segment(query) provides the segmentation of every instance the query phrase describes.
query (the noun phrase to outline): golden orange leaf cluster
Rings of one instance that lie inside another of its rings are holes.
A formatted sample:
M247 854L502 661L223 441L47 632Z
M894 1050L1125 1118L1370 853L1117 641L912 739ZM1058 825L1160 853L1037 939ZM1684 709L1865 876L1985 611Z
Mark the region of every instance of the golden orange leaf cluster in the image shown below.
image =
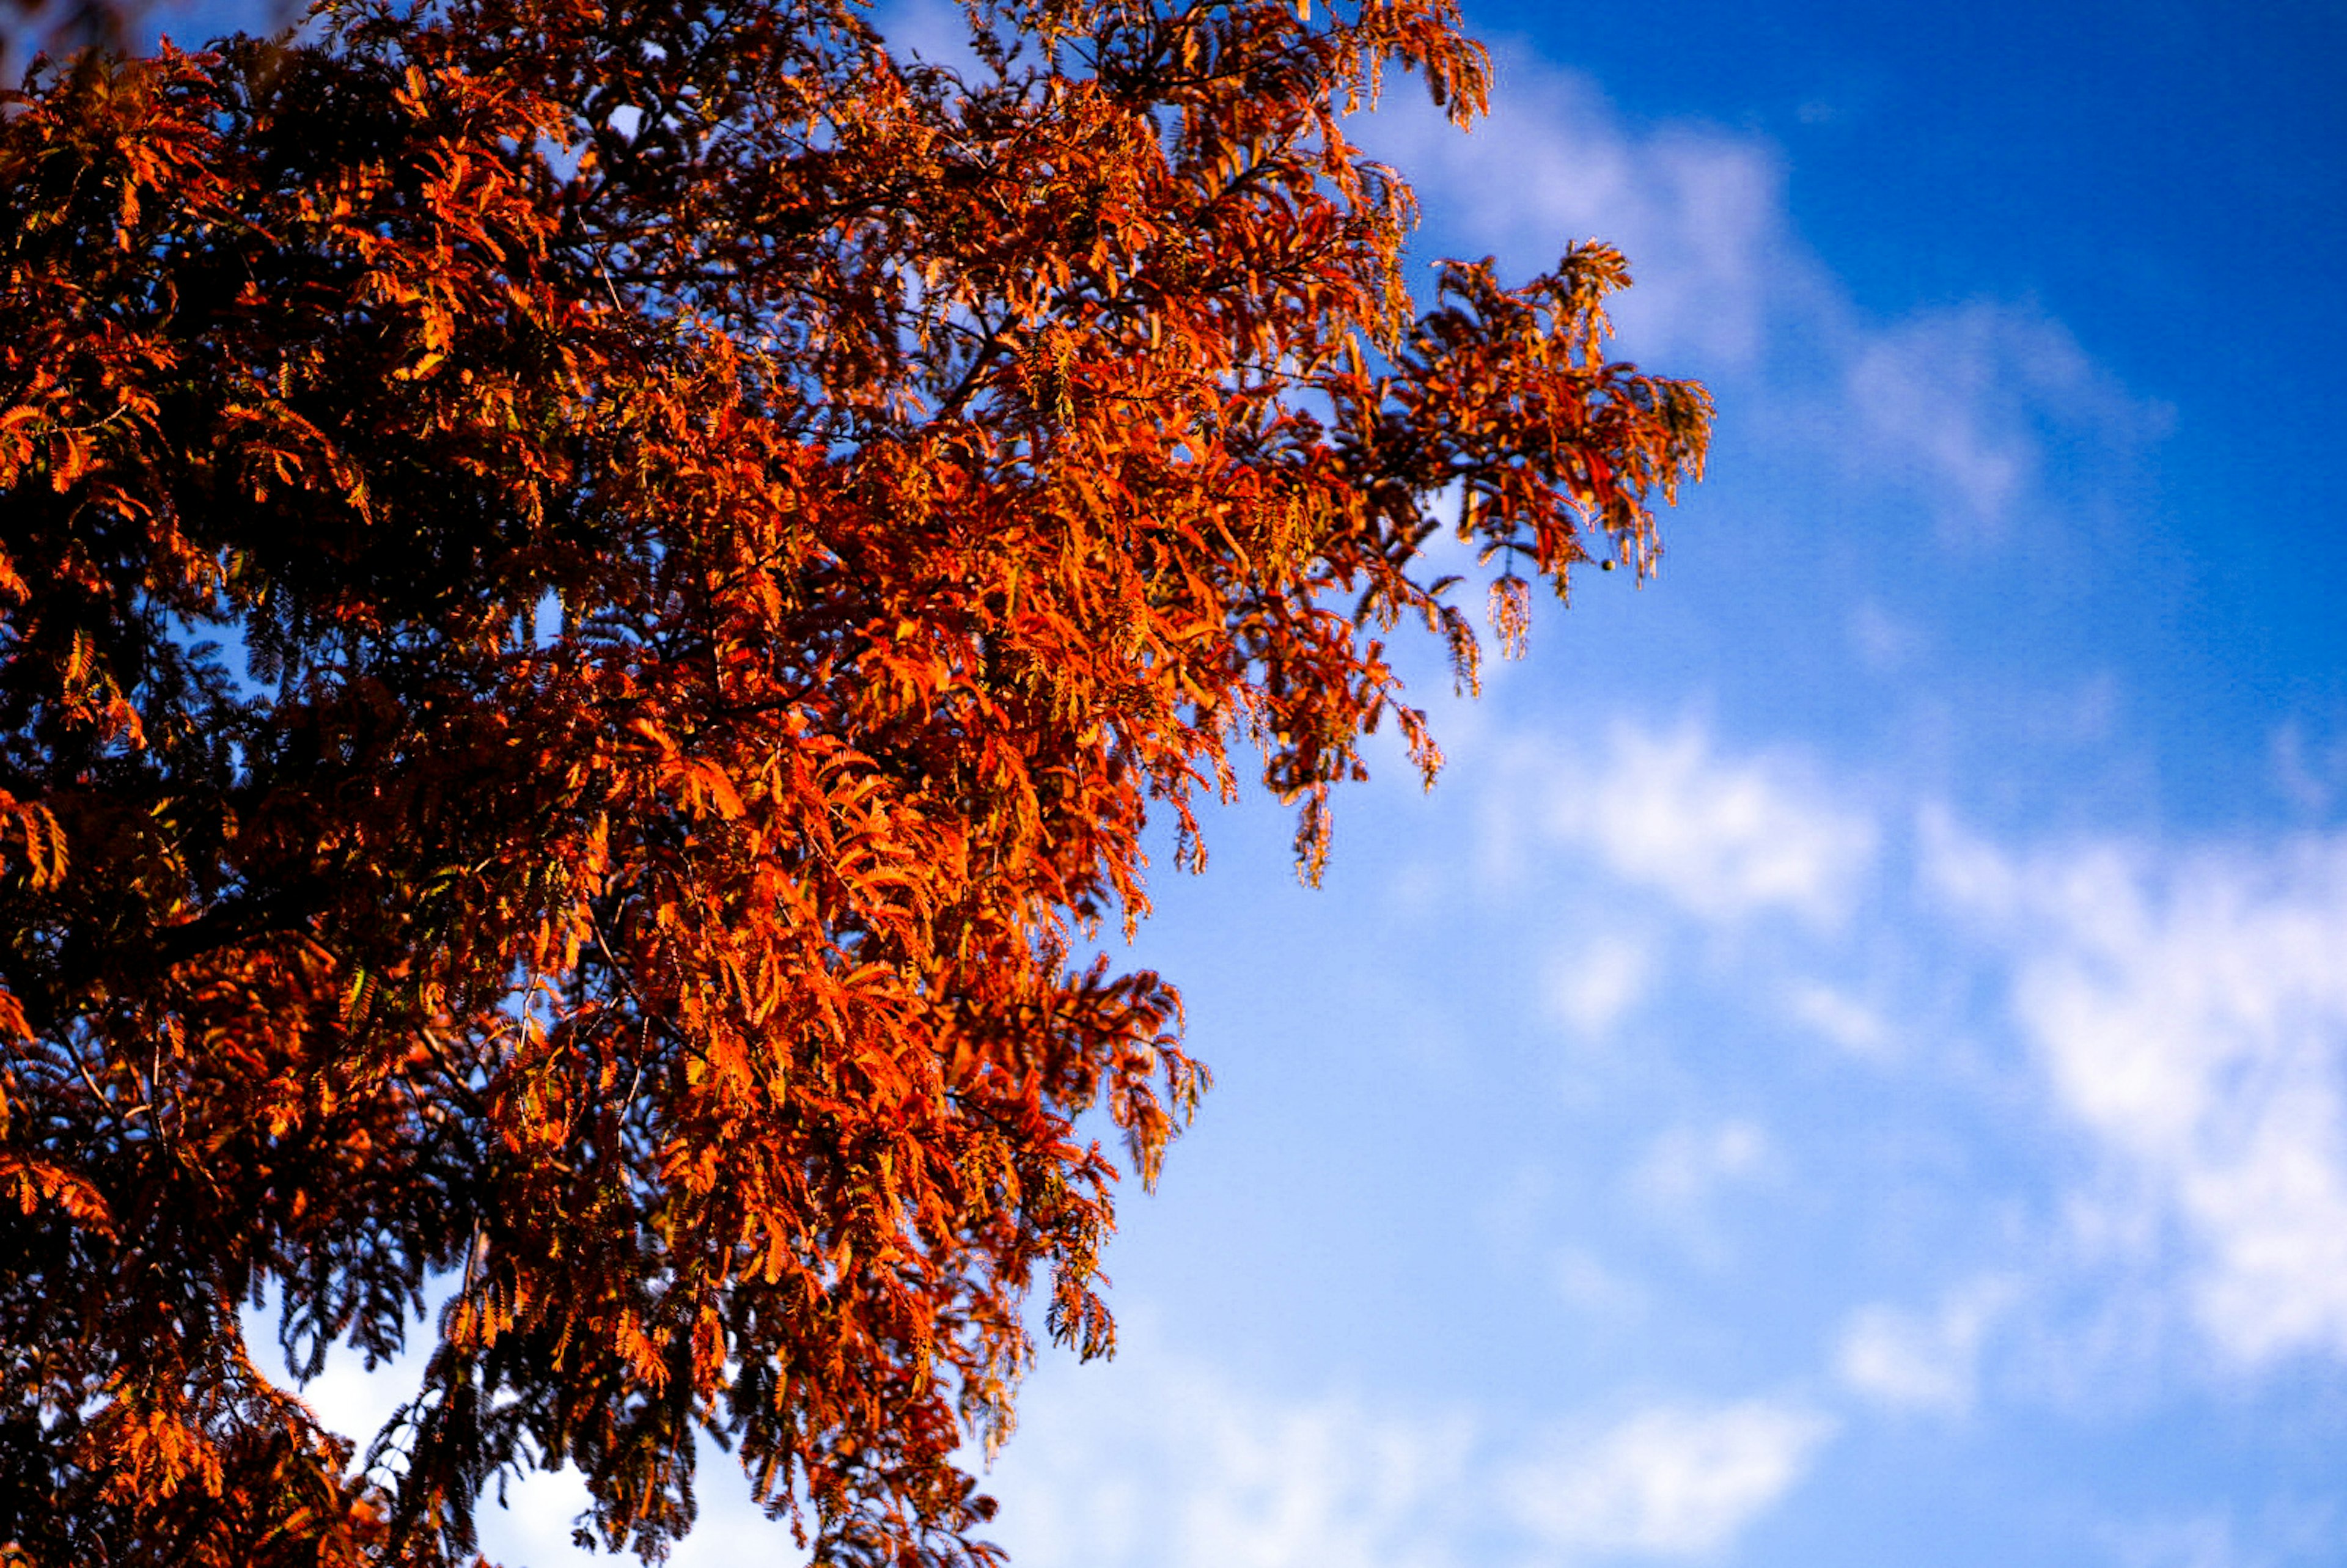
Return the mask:
M1654 559L1649 501L1699 467L1710 410L1701 389L1608 360L1604 306L1624 263L1592 243L1522 289L1454 265L1421 315L1399 281L1410 195L1345 133L1388 74L1414 73L1463 125L1482 109L1488 67L1448 2L972 1L965 65L924 62L846 1L328 0L299 37L43 65L0 106L0 1542L36 1563L420 1563L468 1561L486 1489L531 1465L578 1467L600 1542L656 1555L692 1522L697 1436L714 1433L827 1563L991 1562L962 1445L1007 1431L1039 1283L1050 1334L1092 1356L1113 1343L1096 1275L1119 1165L1085 1129L1102 1115L1146 1182L1201 1091L1169 984L1088 955L1094 934L1144 914L1143 827L1156 812L1196 858L1198 805L1234 791L1243 753L1299 812L1298 859L1317 876L1331 784L1361 774L1361 737L1391 721L1430 778L1439 756L1380 641L1404 622L1430 630L1472 684L1477 638L1422 547L1453 527L1481 552L1505 641L1522 637L1531 580ZM245 1309L272 1303L295 1373L396 1354L439 1299L422 1393L361 1450L254 1368Z

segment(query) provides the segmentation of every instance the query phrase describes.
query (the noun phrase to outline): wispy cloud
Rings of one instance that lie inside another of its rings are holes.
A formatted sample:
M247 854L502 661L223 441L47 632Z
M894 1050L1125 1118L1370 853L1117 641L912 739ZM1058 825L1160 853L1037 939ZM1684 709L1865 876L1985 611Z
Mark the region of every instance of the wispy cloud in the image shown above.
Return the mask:
M1645 937L1616 930L1599 932L1555 956L1547 970L1545 994L1553 1016L1580 1035L1597 1039L1605 1036L1648 995L1659 975L1655 945Z
M2238 1548L2232 1521L2225 1514L2207 1514L2181 1520L2137 1522L2110 1532L2120 1568L2244 1568L2250 1560Z
M2298 1351L2347 1356L2347 836L2201 847L2180 853L2110 843L2026 855L2004 851L1935 820L1926 821L1927 875L1934 887L2010 944L2012 1008L2037 1053L2054 1101L2104 1161L2111 1202L2137 1204L2181 1235L2190 1309L2214 1343L2240 1362L2259 1365Z
M1887 1058L1897 1050L1897 1032L1874 1006L1844 989L1820 980L1809 979L1794 982L1785 993L1786 1009L1796 1020L1853 1056L1870 1059Z
M1925 506L1950 543L1999 542L2032 507L2048 474L2048 441L2058 438L2069 467L2095 445L2125 453L2165 430L2169 415L2132 396L2085 354L2066 328L2028 301L1978 299L1881 319L1861 309L1799 236L1788 214L1783 152L1759 136L1685 122L1649 127L1628 122L1587 79L1502 49L1495 113L1467 137L1401 92L1366 130L1369 144L1413 178L1441 245L1493 253L1521 274L1551 265L1567 241L1600 236L1625 251L1638 282L1616 311L1625 353L1737 390L1727 401L1731 419L1808 450L1811 466L1839 471L1846 484L1902 493Z
M2318 741L2310 738L2307 727L2295 718L2276 728L2270 743L2270 762L2275 788L2286 802L2301 814L2319 818L2328 814L2347 790L2347 737L2332 736Z
M1659 1556L1692 1556L1717 1553L1798 1485L1835 1426L1830 1419L1803 1405L1757 1399L1720 1406L1667 1406L1641 1410L1590 1439L1565 1441L1535 1461L1512 1467L1504 1483L1511 1511L1548 1544L1572 1553L1631 1552Z
M1922 313L1852 338L1843 370L1844 389L1856 419L1853 458L1869 467L1895 474L1911 487L1942 496L1942 528L1957 538L1999 529L2039 479L2040 448L2032 416L2034 407L2062 406L2096 391L2096 373L2069 333L2055 322L2012 306L1976 302L1959 308Z
M1500 253L1511 267L1532 270L1553 264L1566 241L1595 236L1621 247L1633 261L1639 286L1620 303L1619 323L1645 353L1695 354L1715 366L1748 364L1759 356L1791 261L1799 253L1785 214L1781 159L1765 143L1685 123L1643 133L1625 125L1594 83L1501 50L1493 114L1465 137L1405 90L1361 128L1369 145L1409 174L1442 234Z
M2019 1291L2009 1277L1993 1276L1973 1281L1951 1293L1932 1312L1916 1313L1877 1303L1853 1314L1840 1337L1834 1356L1835 1370L1845 1386L1869 1401L1892 1409L1952 1415L1967 1412L1974 1402L1982 1343L1992 1326L2011 1308Z
M1454 1563L1475 1434L1460 1418L1413 1418L1339 1396L1284 1400L1236 1384L1219 1370L1158 1351L1103 1368L1047 1367L1025 1394L1020 1436L1005 1451L994 1481L1012 1504L1000 1521L1000 1537L1024 1568L1442 1568ZM1128 1314L1129 1337L1147 1336Z
M1141 1564L1204 1568L1446 1568L1453 1564L1624 1553L1686 1558L1718 1552L1786 1498L1808 1473L1835 1423L1806 1404L1756 1398L1723 1403L1661 1402L1634 1408L1612 1422L1544 1440L1481 1425L1463 1415L1430 1418L1339 1396L1280 1399L1193 1363L1155 1352L1141 1364L1040 1378L997 1478L1014 1506L1003 1518L1005 1542L1026 1568Z
M1706 1127L1682 1126L1672 1128L1658 1136L1629 1174L1632 1190L1646 1204L1667 1210L1689 1210L1706 1202L1724 1185L1748 1181L1765 1173L1772 1158L1772 1147L1765 1131L1748 1120L1737 1119Z
M1599 757L1546 759L1528 774L1538 794L1537 818L1550 840L1586 850L1620 879L1661 893L1683 911L1706 920L1734 921L1769 912L1790 914L1816 926L1834 926L1847 917L1880 837L1870 813L1858 800L1841 797L1792 754L1731 756L1721 753L1706 727L1691 722L1659 730L1624 722L1614 725Z
M1572 937L1586 910L1561 917L1572 958L1547 977L1549 1012L1583 1033L1604 1033L1671 978L1675 995L1693 978L1749 1012L1754 999L1879 1071L1940 1074L1947 1091L2005 1097L1974 1102L1975 1134L2011 1143L1975 1150L2035 1218L1975 1265L1999 1280L1922 1309L1851 1303L1829 1353L1845 1389L1877 1407L1958 1412L1970 1407L1993 1323L2116 1298L2118 1279L2250 1375L2295 1355L2347 1360L2347 834L2168 843L2096 840L2050 846L1964 832L1943 811L1919 812L1914 835L1890 837L1870 798L1896 786L1850 782L1814 753L1723 745L1703 723L1621 721L1583 751L1517 749L1491 784L1512 816L1527 887L1572 877L1635 938ZM1756 1122L1690 1102L1625 1171L1624 1192L1655 1222L1679 1227L1710 1193L1766 1168L1771 1153ZM2011 1041L2021 1074L1964 1088L1942 1037L1952 1026ZM1768 916L1788 916L1769 941L1718 945L1708 938ZM1881 862L1910 857L1922 901L1910 902ZM2055 1143L2008 1120L2045 1112ZM1968 993L1956 971L1973 967L1986 989Z

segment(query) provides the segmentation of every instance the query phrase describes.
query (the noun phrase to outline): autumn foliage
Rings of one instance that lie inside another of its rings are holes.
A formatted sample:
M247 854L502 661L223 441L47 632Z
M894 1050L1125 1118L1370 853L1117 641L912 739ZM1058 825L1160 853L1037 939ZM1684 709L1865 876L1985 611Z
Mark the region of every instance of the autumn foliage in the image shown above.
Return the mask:
M1430 777L1439 758L1378 639L1422 625L1473 682L1477 637L1420 547L1452 526L1478 546L1503 638L1520 636L1530 586L1594 560L1651 563L1650 501L1699 465L1709 409L1701 390L1607 360L1603 303L1624 263L1593 243L1522 289L1453 265L1420 315L1399 281L1409 192L1348 142L1346 116L1405 71L1464 125L1483 107L1487 64L1447 2L976 1L958 69L923 60L846 0L328 2L299 38L42 64L0 107L0 1542L31 1563L253 1564L463 1562L499 1474L569 1463L588 1477L599 1539L654 1555L692 1522L696 1433L720 1436L757 1496L835 1563L982 1563L983 1499L956 1453L1008 1429L1037 1284L1050 1333L1091 1356L1112 1343L1095 1275L1117 1167L1086 1129L1113 1123L1145 1182L1201 1091L1168 983L1084 955L1144 912L1143 831L1153 812L1197 857L1196 812L1253 771L1298 810L1305 871L1325 853L1327 793L1387 722ZM253 1365L242 1311L268 1300L297 1374L430 1336L424 1391L382 1434L333 1435Z

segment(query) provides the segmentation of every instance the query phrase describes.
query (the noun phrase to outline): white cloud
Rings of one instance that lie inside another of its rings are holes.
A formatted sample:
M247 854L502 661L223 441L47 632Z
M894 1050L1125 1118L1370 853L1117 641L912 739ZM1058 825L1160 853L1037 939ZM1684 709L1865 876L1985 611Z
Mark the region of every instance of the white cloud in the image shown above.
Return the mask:
M2337 1560L2340 1534L2338 1509L2330 1503L2285 1496L2269 1496L2261 1505L2243 1510L2237 1505L2175 1514L2132 1515L2112 1520L2102 1532L2118 1568L2276 1568L2284 1563L2327 1563Z
M1659 970L1653 943L1624 933L1608 932L1574 945L1553 958L1546 975L1546 996L1552 1014L1580 1035L1602 1039L1649 993Z
M1538 1462L1514 1467L1505 1481L1512 1512L1549 1544L1567 1552L1629 1552L1665 1556L1699 1555L1719 1551L1799 1484L1834 1426L1829 1419L1805 1407L1756 1399L1718 1407L1665 1406L1636 1413L1591 1440L1566 1444Z
M2321 743L2311 741L2301 723L2294 718L2278 727L2270 743L2274 786L2286 801L2302 814L2318 816L2329 812L2347 784L2347 739L2332 738Z
M282 1287L272 1286L263 1306L246 1305L241 1317L252 1363L279 1386L298 1393L323 1428L353 1440L356 1455L361 1457L401 1408L417 1398L436 1337L439 1309L455 1286L450 1276L428 1276L425 1288L429 1307L420 1321L410 1316L401 1353L368 1370L360 1353L341 1343L331 1348L321 1374L305 1384L296 1383L278 1339Z
M1491 118L1463 137L1404 88L1363 129L1364 140L1413 180L1441 244L1469 255L1495 251L1513 277L1551 267L1567 241L1594 235L1624 250L1638 282L1614 311L1627 356L1702 378L1728 392L1723 405L1773 451L1798 445L1857 485L1892 487L1922 501L1950 542L1997 541L2037 498L2049 434L2058 433L2067 468L2098 446L2120 453L2163 431L2168 415L2132 398L2085 354L2066 328L2031 304L1982 299L1881 321L1868 314L1798 235L1787 206L1784 155L1764 138L1684 121L1650 128L1627 123L1587 78L1501 49Z
M2040 454L2034 416L2045 409L2105 402L2096 370L2065 328L2032 311L1976 301L1956 309L1919 313L1854 340L1843 371L1846 395L1865 438L1855 454L1865 463L1905 469L1901 477L1942 499L1939 517L1951 537L1994 536L2037 481Z
M1567 1305L1592 1317L1621 1321L1637 1318L1645 1313L1649 1304L1647 1291L1636 1281L1611 1268L1590 1253L1570 1247L1554 1257L1551 1273L1558 1294Z
M2167 855L2110 843L2022 859L1926 821L1927 879L1947 897L1987 922L2011 946L2013 1001L2059 1110L2101 1155L2115 1199L2139 1204L2184 1240L2184 1288L2192 1313L2213 1343L2237 1361L2255 1366L2299 1351L2347 1356L2347 836Z
M1975 1281L1951 1294L1934 1313L1922 1316L1884 1305L1870 1306L1854 1314L1841 1335L1835 1355L1836 1372L1846 1386L1871 1401L1894 1409L1960 1414L1971 1409L1975 1398L1980 1352L1987 1330L2013 1304L2017 1290L2010 1279L1993 1277Z
M1440 1547L1440 1532L1428 1530L1427 1493L1438 1472L1446 1478L1457 1474L1457 1458L1440 1439L1397 1424L1363 1419L1358 1412L1332 1405L1280 1412L1269 1419L1223 1419L1211 1432L1219 1484L1201 1489L1189 1499L1183 1515L1183 1561L1208 1568L1303 1568L1308 1564L1393 1564L1438 1562L1450 1554Z
M1472 1430L1460 1418L1413 1419L1339 1396L1283 1400L1240 1388L1216 1371L1152 1352L1143 1341L1112 1364L1077 1368L1055 1362L1036 1377L1023 1397L1021 1427L988 1488L1005 1501L993 1532L1023 1568L1443 1568L1457 1562L1452 1544L1471 1516Z
M1156 1350L1144 1340L1107 1368L1046 1368L1026 1394L1021 1429L988 1487L1004 1501L994 1534L1021 1568L1455 1568L1471 1562L1542 1560L1614 1552L1692 1557L1721 1549L1786 1497L1806 1475L1834 1423L1803 1404L1758 1399L1717 1404L1658 1403L1563 1440L1532 1443L1459 1413L1433 1417L1344 1396L1277 1398Z
M583 1474L568 1466L556 1471L537 1471L507 1481L501 1501L494 1482L483 1500L477 1519L482 1553L491 1561L526 1562L537 1568L579 1568L606 1560L598 1552L575 1544L570 1533L591 1502ZM674 1559L679 1568L701 1568L712 1560L709 1553L734 1512L753 1514L758 1541L768 1556L791 1544L786 1527L757 1516L749 1509L729 1510L721 1506L705 1540L699 1530ZM704 1484L709 1491L730 1493L741 1488L738 1473L723 1457L710 1454L705 1446L702 1456Z
M1865 667L1872 673L1884 676L1895 673L1911 662L1924 640L1918 628L1889 611L1872 599L1861 599L1847 619L1849 640Z
M1567 240L1599 236L1628 254L1638 282L1616 313L1641 354L1692 354L1710 365L1747 364L1760 352L1769 308L1767 295L1788 270L1795 251L1785 213L1781 158L1765 143L1685 123L1644 135L1627 128L1590 80L1502 50L1491 116L1465 137L1405 87L1361 130L1368 146L1405 172L1444 232L1502 254L1510 268L1525 272L1553 266Z
M1751 1179L1764 1172L1772 1155L1771 1145L1763 1130L1748 1121L1732 1120L1709 1128L1676 1127L1659 1135L1630 1174L1633 1189L1650 1204L1666 1209L1687 1210L1701 1204L1724 1184Z
M2111 1532L2119 1563L2126 1568L2242 1568L2247 1560L2237 1546L2230 1519L2223 1514L2209 1514L2183 1520L2133 1523Z
M1839 989L1820 981L1809 980L1792 985L1785 1001L1791 1016L1850 1054L1862 1058L1885 1058L1896 1048L1892 1029L1873 1008Z
M1624 722L1613 727L1608 755L1594 769L1559 769L1546 795L1546 826L1553 836L1584 845L1623 880L1657 889L1690 914L1709 920L1734 920L1769 911L1788 913L1819 926L1838 925L1850 912L1860 876L1872 862L1879 834L1870 813L1856 802L1839 800L1809 770L1785 755L1721 757L1705 729L1693 723L1656 732Z

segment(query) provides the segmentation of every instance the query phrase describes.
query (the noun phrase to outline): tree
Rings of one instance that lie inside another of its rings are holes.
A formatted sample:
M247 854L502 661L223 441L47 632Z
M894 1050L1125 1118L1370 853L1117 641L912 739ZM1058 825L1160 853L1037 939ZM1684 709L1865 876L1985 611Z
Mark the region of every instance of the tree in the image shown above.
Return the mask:
M973 0L965 71L896 50L849 1L329 0L301 36L39 64L0 111L0 1538L32 1563L348 1563L463 1560L485 1486L530 1465L576 1464L594 1498L583 1532L654 1557L692 1523L696 1432L721 1436L760 1499L835 1563L986 1563L984 1500L954 1456L1008 1430L1036 1280L1051 1336L1092 1357L1113 1345L1095 1273L1118 1170L1083 1119L1104 1111L1145 1184L1206 1079L1179 1048L1176 991L1086 952L1097 930L1143 916L1143 818L1164 813L1195 866L1199 803L1233 794L1241 749L1299 815L1299 866L1317 876L1332 783L1362 774L1361 736L1391 721L1430 781L1440 758L1379 639L1419 622L1474 683L1477 638L1420 548L1444 525L1478 545L1503 641L1522 638L1532 579L1654 558L1649 500L1699 466L1709 412L1702 389L1606 360L1604 299L1628 280L1615 252L1590 243L1522 289L1455 264L1418 317L1399 281L1410 194L1347 139L1345 119L1399 67L1464 125L1483 108L1487 62L1446 1ZM270 1298L293 1368L391 1355L445 1285L424 1392L363 1452L254 1368L241 1310Z

